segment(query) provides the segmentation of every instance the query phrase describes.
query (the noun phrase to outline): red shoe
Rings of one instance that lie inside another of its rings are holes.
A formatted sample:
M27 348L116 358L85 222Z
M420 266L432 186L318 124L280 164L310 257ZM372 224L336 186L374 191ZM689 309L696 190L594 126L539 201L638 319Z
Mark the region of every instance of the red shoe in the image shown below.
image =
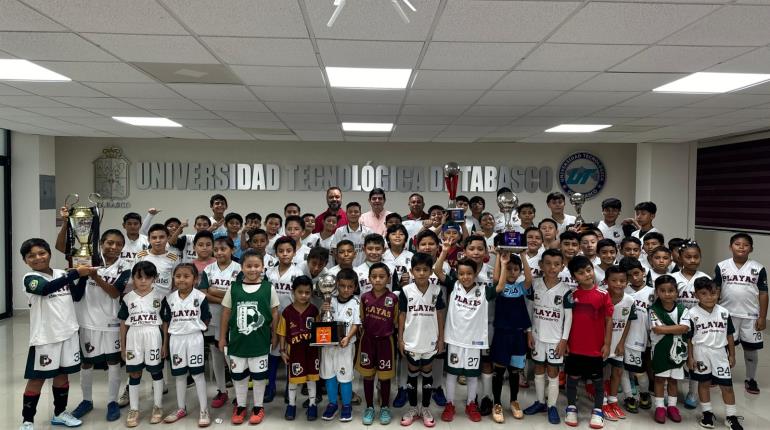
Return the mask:
M447 402L441 416L442 421L449 422L453 421L453 420L455 413L455 407L452 402Z
M619 419L615 413L614 408L609 404L605 404L607 405L603 405L602 410L605 419L611 421L616 421Z
M614 414L620 419L626 419L626 415L624 411L622 409L616 401L615 403L612 403L608 405L612 407Z
M263 420L265 415L264 408L262 407L253 407L251 416L250 416L249 420L249 424L251 425L255 425L260 424Z
M478 422L481 421L481 415L479 411L478 412L478 407L475 401L471 403L467 405L466 404L465 412L469 419L474 422Z
M211 405L212 408L220 408L226 404L228 400L228 396L227 392L222 392L218 390L217 389L217 393L212 400Z
M238 425L243 424L246 419L246 407L240 408L236 405L233 409L233 413L231 419L231 423L235 425ZM240 413L239 409L241 409Z
M666 420L666 408L662 407L657 407L655 410L654 418L657 423L661 424L665 424Z
M682 418L679 409L675 406L668 406L667 409L667 414L670 419L674 422L678 423L682 421Z

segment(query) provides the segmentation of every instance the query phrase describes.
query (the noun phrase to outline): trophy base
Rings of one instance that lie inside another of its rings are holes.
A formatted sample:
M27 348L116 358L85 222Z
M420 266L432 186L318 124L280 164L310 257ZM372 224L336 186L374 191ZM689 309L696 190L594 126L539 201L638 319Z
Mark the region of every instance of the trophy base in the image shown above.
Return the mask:
M446 209L447 215L447 222L453 224L465 223L465 219L464 210L459 208L450 208Z
M311 333L310 346L338 346L340 341L345 335L345 323L334 321L326 322L322 321L320 322L313 322L311 329Z
M499 245L501 246L497 246L497 249L501 251L505 251L518 254L526 250L528 248L525 246L515 246Z
M90 266L93 264L92 261L92 257L90 256L85 256L73 255L71 261L72 259L72 267L75 268L82 266Z

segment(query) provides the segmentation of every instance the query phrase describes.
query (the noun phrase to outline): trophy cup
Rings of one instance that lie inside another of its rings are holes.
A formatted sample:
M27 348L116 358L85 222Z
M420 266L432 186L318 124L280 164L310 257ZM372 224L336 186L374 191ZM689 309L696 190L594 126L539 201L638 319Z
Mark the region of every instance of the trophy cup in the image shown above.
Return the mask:
M343 322L334 321L331 311L322 311L320 321L314 321L311 330L311 346L334 346L338 345L340 340L346 335L346 328ZM329 274L324 274L316 282L316 289L323 295L324 303L330 303L332 296L336 290L336 276Z
M449 162L443 167L444 177L444 182L449 196L449 200L446 212L447 212L447 223L454 224L458 224L465 221L464 210L456 207L456 198L459 180L459 175L460 171L459 166L456 162Z
M69 194L65 199L64 206L68 208L69 214L68 219L66 255L71 255L71 263L72 267L84 266L94 266L98 265L98 255L99 227L102 215L99 206L102 197L96 193L90 193L87 200L94 206L85 206L77 205L79 198L79 194ZM73 252L73 247L75 240L80 244L77 250Z
M576 214L576 219L574 227L580 229L583 224L584 224L584 220L581 213L582 207L586 199L584 195L580 193L574 193L570 195L570 202L575 210Z
M514 230L513 223L517 218L513 216L513 212L518 205L518 197L513 193L508 191L500 194L497 198L498 207L503 215L505 223L504 231L500 233L502 239L499 243L498 249L515 253L519 253L527 249L524 238L522 234Z

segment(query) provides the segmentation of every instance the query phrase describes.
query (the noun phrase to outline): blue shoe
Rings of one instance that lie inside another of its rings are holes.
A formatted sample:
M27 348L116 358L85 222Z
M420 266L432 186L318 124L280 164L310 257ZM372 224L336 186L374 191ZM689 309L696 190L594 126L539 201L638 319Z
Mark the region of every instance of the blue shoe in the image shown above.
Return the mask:
M375 416L375 411L373 407L367 407L363 413L362 418L362 423L365 425L370 425L373 423Z
M535 401L532 405L524 409L524 411L523 411L525 415L534 415L540 413L544 413L548 411L547 405L539 402L540 401Z
M406 391L403 387L399 387L395 398L393 402L393 407L397 408L401 408L402 407L406 404L408 399L408 395Z
M271 387L268 385L265 390L265 392L263 400L264 403L269 403L273 401L276 393L275 387Z
M72 416L77 419L81 418L89 412L93 410L93 401L84 400L72 411Z
M336 417L338 409L338 405L335 403L329 403L326 408L323 414L322 415L322 419L327 421L332 420Z
M383 407L380 409L379 420L381 425L387 425L391 423L392 417L390 411L388 407Z
M311 404L307 409L306 416L308 421L313 421L317 420L318 416L318 412L317 405L315 404Z
M556 425L560 423L560 417L557 408L554 406L547 408L548 415L548 419L549 423Z
M340 421L343 422L348 422L352 420L352 406L350 405L343 405L340 415Z
M82 421L74 417L68 412L65 411L58 415L54 416L51 420L51 425L58 426L74 427L78 427L82 425Z
M296 405L287 405L285 413L285 419L291 421L295 420L296 414Z
M437 405L443 407L446 405L447 401L443 389L440 387L438 387L433 390L432 398Z
M684 407L691 410L696 409L698 404L698 399L695 394L690 393L689 392L685 398L684 405Z
M117 402L112 402L108 403L107 407L106 420L110 422L118 420L121 416L120 412L120 408Z

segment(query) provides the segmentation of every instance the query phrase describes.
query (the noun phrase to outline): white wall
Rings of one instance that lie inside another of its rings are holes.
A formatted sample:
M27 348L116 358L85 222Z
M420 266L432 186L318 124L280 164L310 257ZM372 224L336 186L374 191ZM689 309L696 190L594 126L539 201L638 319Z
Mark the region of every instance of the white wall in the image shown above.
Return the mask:
M396 143L271 143L247 141L208 141L165 139L116 139L60 137L56 139L57 202L69 193L87 194L93 190L93 162L107 145L120 146L130 161L207 161L291 164L363 164L370 160L374 163L420 166L439 165L454 160L461 164L516 165L549 165L556 171L563 158L576 151L589 151L600 157L607 168L607 182L603 191L585 205L584 214L588 220L600 217L600 200L614 195L623 200L628 208L633 206L635 184L636 146L632 144L514 144L488 143L470 144L436 143L404 144ZM143 213L148 207L159 207L165 211L157 218L161 221L171 216L192 218L198 214L209 214L208 199L215 191L201 191L137 190L132 180L130 200L131 210ZM318 213L326 207L323 192L282 192L231 191L224 193L230 202L230 210L243 214L255 210L263 215L272 211L282 213L283 204L291 200L299 203L304 211ZM406 215L408 193L388 193L387 209ZM545 193L523 194L519 194L520 202L529 201L535 203L539 217L546 215ZM117 226L126 209L107 209L104 226ZM367 192L344 192L343 202L359 201L367 211ZM425 192L426 207L432 204L446 204L447 196L444 192ZM483 193L489 211L497 212L493 193ZM558 182L554 180L553 191L559 190Z

